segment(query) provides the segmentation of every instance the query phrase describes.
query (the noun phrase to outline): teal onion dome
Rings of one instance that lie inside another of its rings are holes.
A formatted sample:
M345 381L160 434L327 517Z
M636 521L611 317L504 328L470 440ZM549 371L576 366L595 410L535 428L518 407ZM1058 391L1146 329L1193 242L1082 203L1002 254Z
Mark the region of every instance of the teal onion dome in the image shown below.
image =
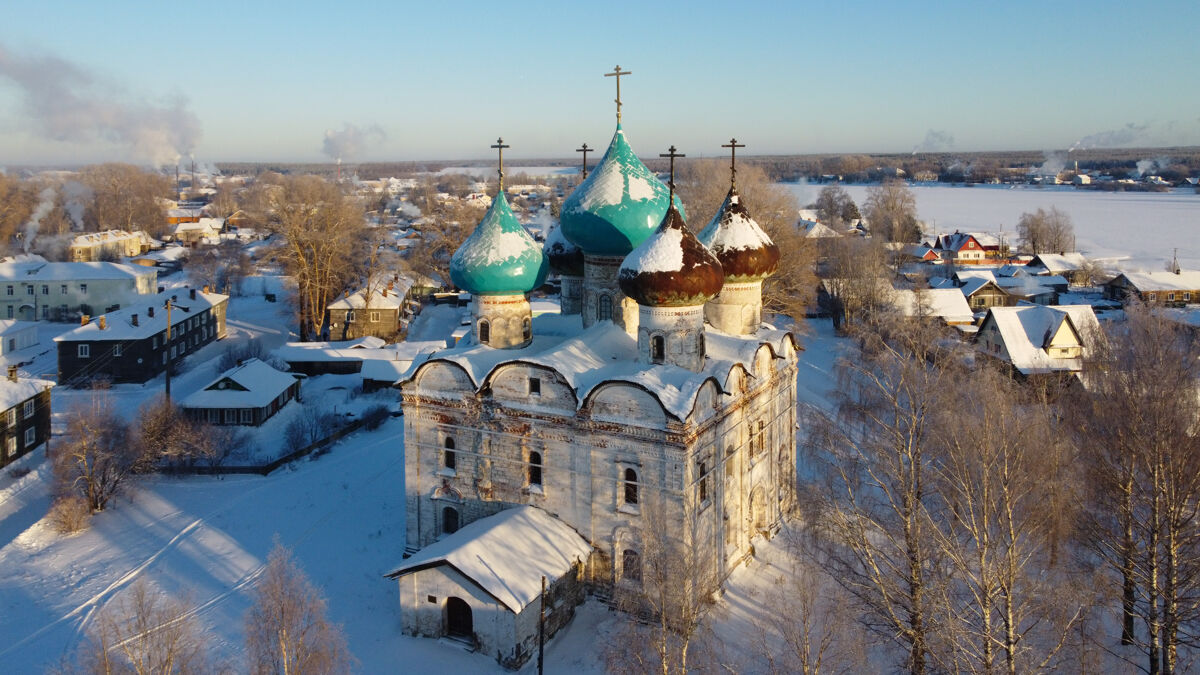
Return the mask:
M590 255L625 256L654 232L668 210L669 190L638 158L626 140L622 127L619 125L605 154L584 182L575 189L563 204L560 217L562 230L567 239Z
M527 293L543 283L549 270L548 261L541 247L525 230L512 212L502 191L496 197L481 222L453 255L450 262L450 277L456 286L477 295L511 295Z

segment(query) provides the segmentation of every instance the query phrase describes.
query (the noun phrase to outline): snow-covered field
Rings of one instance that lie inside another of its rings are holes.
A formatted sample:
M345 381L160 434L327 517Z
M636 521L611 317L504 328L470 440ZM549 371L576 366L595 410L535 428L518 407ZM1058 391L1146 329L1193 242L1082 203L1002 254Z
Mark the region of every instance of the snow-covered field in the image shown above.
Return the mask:
M951 232L957 229L996 232L1003 230L1015 241L1016 225L1022 213L1056 207L1070 215L1074 223L1078 249L1089 257L1109 260L1117 268L1132 271L1161 271L1177 246L1181 266L1200 269L1200 195L1189 189L1177 189L1163 193L1141 192L1102 192L1068 187L996 186L953 187L916 185L911 188L917 200L918 217L940 232ZM783 185L794 192L802 205L812 203L823 186L789 183ZM866 200L868 187L860 185L843 186L861 208Z
M506 177L510 179L520 174L524 174L532 178L561 177L575 175L580 173L580 167L564 166L510 166L506 172ZM479 179L495 178L496 169L490 166L484 167L474 167L459 166L455 167L447 167L437 172L438 175L455 174L464 174Z

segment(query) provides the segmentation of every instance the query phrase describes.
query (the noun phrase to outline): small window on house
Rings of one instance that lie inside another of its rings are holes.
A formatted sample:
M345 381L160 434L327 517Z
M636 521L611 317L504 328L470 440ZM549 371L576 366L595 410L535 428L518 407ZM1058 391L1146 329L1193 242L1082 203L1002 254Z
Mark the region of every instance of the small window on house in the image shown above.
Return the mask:
M77 356L80 358L90 358L90 344L79 344L77 347Z
M41 290L41 294L44 295L48 295L49 293L49 286L47 285L42 285Z
M1191 300L1191 293L1189 292L1184 292L1183 295L1183 300L1186 302Z
M35 411L35 401L31 399L24 402L23 407L23 417L27 419L33 416Z
M524 318L522 323L523 337L524 340L531 340L531 322L529 318Z
M6 439L6 452L8 457L11 458L16 456L16 442L17 440L15 436L11 436Z
M87 283L83 283L79 285L80 293L82 294L86 294L87 292Z
M7 418L7 424L10 426L15 426L17 419L17 411L15 407L14 407L7 410L6 414Z
M10 296L14 295L14 286L12 285L8 285L7 288L7 295Z
M176 358L177 351L177 347L173 344L170 348L170 358L172 359Z
M542 458L539 452L529 452L528 475L528 483L532 486L542 486Z
M66 295L68 291L67 290L68 286L66 284L62 284L60 290L60 294L62 295Z
M1167 294L1167 300L1170 301L1174 301L1175 299L1175 293L1172 292Z
M444 443L443 462L444 468L452 471L456 470L456 462L455 443L453 438L446 438Z
M371 311L369 314L369 321L372 323L378 323L380 320L380 312L376 311Z
M664 361L665 353L665 340L662 335L651 336L651 360L655 363L661 363Z
M345 323L351 323L355 321L355 312L352 310L347 310L345 317Z
M236 419L236 410L232 409L225 409L223 415L225 425L226 424L231 424L235 423Z
M539 378L534 378L530 377L529 380L529 395L541 395L541 383Z
M598 320L611 320L613 311L612 298L607 294L600 294L597 301L597 314Z
M122 356L122 345L118 343L118 344L113 345L112 354L114 357L118 357Z
M482 344L487 344L490 340L490 323L486 320L481 320L478 325L478 332L479 342Z
M1156 299L1156 293L1151 292L1147 294L1147 300L1150 301L1155 301Z
M209 409L207 412L207 421L210 423L215 424L219 422L219 411L215 409Z
M27 294L28 295L35 295L35 290L34 288L31 284L30 286L26 286Z
M241 409L241 424L253 424L253 411L250 409Z
M638 477L636 471L630 467L624 470L624 503L634 505L638 504Z
M36 444L37 434L36 426L32 426L27 428L24 435L24 447L29 448Z
M642 565L640 555L638 551L631 549L624 549L622 557L622 579L633 581L640 581L642 577Z
M14 318L14 308L12 305L8 305L7 308L7 318L10 319Z

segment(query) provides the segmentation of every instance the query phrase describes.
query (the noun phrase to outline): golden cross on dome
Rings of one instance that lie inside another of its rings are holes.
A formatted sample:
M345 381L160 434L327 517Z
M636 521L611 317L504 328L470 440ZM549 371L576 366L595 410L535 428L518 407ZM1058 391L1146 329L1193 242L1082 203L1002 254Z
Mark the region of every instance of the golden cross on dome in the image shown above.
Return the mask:
M581 152L583 155L582 178L586 180L588 174L587 163L587 152L594 152L594 148L589 148L587 144L583 143L581 148L575 150L577 152Z
M675 159L685 157L686 155L677 153L674 145L669 147L669 152L664 154L660 153L660 157L670 157L670 169L668 185L670 191L669 204L669 209L674 203L674 193L675 185L674 181Z
M604 74L607 77L616 77L616 89L617 95L615 101L617 105L617 120L620 124L622 117L621 110L622 104L620 94L620 76L632 74L632 71L622 71L619 65L617 65L613 72Z
M730 167L731 173L731 187L735 187L736 183L736 149L740 147L744 148L746 146L737 142L736 138L732 138L728 144L724 144L720 147L726 148L730 148L731 152L731 163Z
M499 166L498 170L499 180L499 190L502 194L504 190L504 185L503 181L504 177L503 166L503 149L511 147L503 143L503 138L498 138L496 144L489 146L494 149L498 149L499 155Z

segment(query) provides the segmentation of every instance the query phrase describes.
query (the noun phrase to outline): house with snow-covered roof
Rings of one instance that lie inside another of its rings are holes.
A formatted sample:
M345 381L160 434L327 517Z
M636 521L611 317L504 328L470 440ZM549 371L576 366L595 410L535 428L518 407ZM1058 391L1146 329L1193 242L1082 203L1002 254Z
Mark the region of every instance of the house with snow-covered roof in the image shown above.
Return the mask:
M1106 299L1124 302L1134 298L1146 303L1178 307L1195 302L1200 302L1200 270L1177 270L1179 271L1141 272L1129 272L1121 273L1105 284L1104 294Z
M81 316L81 325L54 338L58 354L58 383L83 382L99 377L115 382L145 382L212 342L226 337L226 310L229 296L209 292L206 286L202 291L194 288L176 289L145 298L137 304L96 317Z
M410 278L397 276L384 282L380 282L369 289L364 288L353 292L347 291L344 296L330 303L327 308L329 316L330 336L336 340L351 340L367 336L394 338L400 328L400 323L408 293L413 284Z
M1051 306L1021 305L1012 307L994 307L989 310L975 338L977 348L981 353L1007 364L1015 374L1026 377L1056 373L1074 373L1082 370L1084 359L1102 337L1099 324L1090 305L1067 305Z
M1035 275L1056 276L1065 278L1071 285L1080 286L1087 285L1090 281L1088 270L1089 263L1081 253L1075 252L1057 254L1053 253L1043 253L1035 255L1026 268Z
M472 296L470 332L458 345L427 355L399 382L404 413L404 448L408 554L449 542L460 529L521 506L536 509L579 533L592 550L576 572L587 587L610 590L619 583L638 584L655 516L700 534L691 544L712 574L707 579L681 580L705 594L751 554L755 540L773 535L794 499L797 345L791 333L763 322L762 283L778 269L779 249L754 220L733 184L713 219L696 236L686 227L681 203L635 155L619 123L602 160L562 204L561 236L566 243L551 256L519 225L501 188L486 215L450 260L451 279ZM495 614L496 601L462 583L457 587L415 577L412 588L402 581L402 595L427 601L428 628L404 627L409 633L447 635L451 619L461 626ZM533 317L528 295L560 261L575 290L564 281L561 312ZM508 582L523 587L540 580L541 571L513 567ZM501 648L497 656L518 666L528 654ZM532 628L517 622L516 644L526 644ZM486 639L476 627L472 636L477 645Z
M300 382L295 376L278 370L258 359L250 359L224 372L199 390L182 400L179 405L191 419L209 424L259 426L293 400L299 398Z
M20 377L17 366L8 366L7 377L0 381L0 462L0 468L27 454L50 438L51 405L50 391L55 383L45 380Z
M152 268L108 262L41 262L0 263L0 319L43 320L68 321L84 314L102 313L137 301L157 291L157 271Z

